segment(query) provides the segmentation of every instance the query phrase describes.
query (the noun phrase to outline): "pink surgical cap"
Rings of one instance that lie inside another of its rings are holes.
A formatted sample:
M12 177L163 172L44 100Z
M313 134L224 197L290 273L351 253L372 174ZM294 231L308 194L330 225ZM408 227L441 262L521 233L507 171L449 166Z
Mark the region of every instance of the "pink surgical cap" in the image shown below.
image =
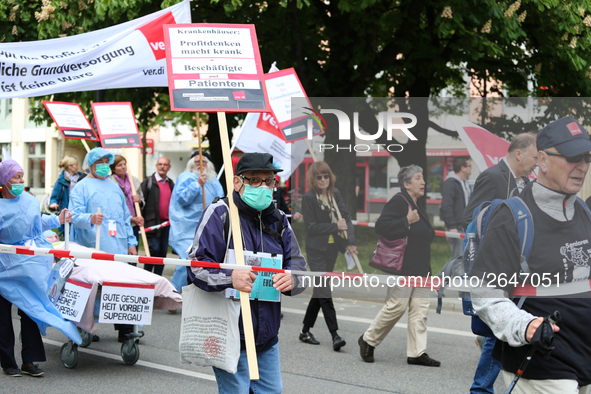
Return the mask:
M19 172L25 172L22 168L16 161L12 159L8 159L0 162L0 185L5 186L8 182L13 176Z

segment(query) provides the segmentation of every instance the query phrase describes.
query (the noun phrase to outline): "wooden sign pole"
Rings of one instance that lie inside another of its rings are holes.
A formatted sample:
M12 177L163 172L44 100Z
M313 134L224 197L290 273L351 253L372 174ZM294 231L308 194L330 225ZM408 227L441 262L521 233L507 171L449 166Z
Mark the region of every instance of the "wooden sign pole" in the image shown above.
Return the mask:
M144 226L140 226L140 231L144 247L144 250L147 257L151 257L149 249L149 244L148 244ZM132 196L136 196L137 194L133 178L130 172L128 170L128 176L132 192ZM142 217L140 206L138 202L134 202L136 213L136 217ZM139 254L139 244L137 248L138 256ZM126 162L128 162L127 158L125 157Z
M203 156L202 151L202 146L200 133L199 122L199 115L197 112L197 127L198 143L199 157L200 155L199 161L200 159L200 175L203 175L203 169L202 160ZM204 212L206 209L205 187L203 185L202 189L203 209Z
M89 151L90 153L90 149L86 141L86 140L83 139L81 140L88 154Z
M140 226L140 231L144 247L144 250L147 257L151 257L149 249L149 244L148 244L144 226ZM133 178L129 172L128 175L132 191L132 195L135 196L137 195L135 186ZM138 202L134 202L135 210L136 210L136 214L138 217L142 217L140 206ZM138 256L139 254L139 244L138 246Z
M240 221L238 209L233 200L233 193L234 189L233 180L234 173L230 151L230 144L228 134L225 112L218 112L218 118L223 158L226 175L226 182L232 233L234 244L235 256L237 265L245 265L242 242ZM250 378L252 380L259 380L259 373L255 345L249 294L241 291L240 298L243 325Z
M98 251L100 251L100 231L102 224L97 224L96 233L95 249ZM101 207L97 208L97 213L101 213Z

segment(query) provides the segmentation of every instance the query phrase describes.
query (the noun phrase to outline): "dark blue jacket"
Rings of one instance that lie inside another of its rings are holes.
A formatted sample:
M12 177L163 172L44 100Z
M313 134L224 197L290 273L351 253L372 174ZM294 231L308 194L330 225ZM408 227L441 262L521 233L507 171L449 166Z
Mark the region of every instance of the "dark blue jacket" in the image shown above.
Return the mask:
M65 208L68 208L69 204L70 182L64 178L64 172L62 171L59 176L54 186L52 194L50 200L50 205L56 202L59 206L59 211ZM79 177L78 182L79 182L87 175L81 172L78 172Z
M197 228L189 258L196 260L223 263L227 247L224 231L224 222L229 219L228 207L222 199L208 207L204 213ZM240 215L240 221L245 250L269 253L279 253L283 255L283 269L288 269L306 271L306 263L301 253L286 216L281 214L284 229L281 234L282 242L263 232L261 237L261 230L246 218ZM272 343L276 343L280 323L281 307L279 302L270 302L250 300L255 341L257 348L264 348ZM189 278L193 284L206 291L221 291L228 288L232 288L232 270L208 268L188 267ZM234 191L233 198L240 212L255 218L260 217L265 226L274 230L278 229L278 218L275 214L274 204L261 212L255 210L244 203L238 194ZM293 287L292 292L284 292L285 295L294 295L304 290L300 285ZM242 324L242 315L239 324L242 339L244 339ZM230 248L233 248L233 240L230 240ZM302 283L296 277L296 283Z

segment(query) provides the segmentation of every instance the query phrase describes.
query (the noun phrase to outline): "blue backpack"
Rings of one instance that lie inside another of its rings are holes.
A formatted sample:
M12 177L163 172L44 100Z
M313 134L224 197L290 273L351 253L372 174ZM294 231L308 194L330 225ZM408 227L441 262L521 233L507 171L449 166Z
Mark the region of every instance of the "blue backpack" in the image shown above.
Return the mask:
M476 243L478 248L481 240L485 235L486 229L490 219L494 211L503 204L507 205L511 211L517 227L519 240L521 247L521 272L531 274L531 270L527 261L529 257L533 243L534 235L534 229L532 216L530 211L523 200L519 197L513 197L505 200L499 199L484 202L477 207L473 213L472 220L464 233L472 233L476 234ZM472 317L471 327L474 334L489 337L494 337L492 331L478 316L474 310L470 298L462 298L464 314ZM577 197L577 201L582 204L589 216L591 217L591 211L581 198ZM526 297L521 297L517 305L521 309ZM467 236L464 241L464 249L467 244Z
M531 273L527 262L533 242L534 234L533 220L529 209L521 198L514 197L506 200L500 199L484 202L477 207L473 213L472 220L466 230L466 234L471 233L476 234L475 240L478 249L481 240L485 235L487 226L494 211L500 206L504 204L510 208L518 230L518 235L521 246L521 261L520 263L522 272ZM494 337L492 330L483 322L474 310L470 298L463 298L462 301L464 314L471 316L471 327L474 334L486 337ZM464 248L466 248L468 238L466 237L464 241ZM524 296L520 301L518 307L525 301Z

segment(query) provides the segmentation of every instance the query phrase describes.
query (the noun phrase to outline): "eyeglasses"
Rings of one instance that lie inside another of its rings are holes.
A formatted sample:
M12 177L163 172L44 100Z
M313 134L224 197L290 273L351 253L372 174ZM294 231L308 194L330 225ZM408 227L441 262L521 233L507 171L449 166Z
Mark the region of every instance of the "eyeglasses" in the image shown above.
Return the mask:
M578 163L583 159L584 159L585 163L591 163L591 153L586 153L571 157L569 157L562 155L558 153L546 151L544 149L544 153L548 154L550 156L554 156L563 157L567 160L566 161L573 164Z
M242 175L239 176L243 179L244 179L248 180L250 185L254 187L258 187L262 185L263 181L268 187L272 188L276 187L278 182L275 178L265 179L264 180L260 178L256 177L251 177L249 178Z
M319 182L320 181L324 179L330 179L330 174L322 174L324 175L320 175L316 176L316 178Z

